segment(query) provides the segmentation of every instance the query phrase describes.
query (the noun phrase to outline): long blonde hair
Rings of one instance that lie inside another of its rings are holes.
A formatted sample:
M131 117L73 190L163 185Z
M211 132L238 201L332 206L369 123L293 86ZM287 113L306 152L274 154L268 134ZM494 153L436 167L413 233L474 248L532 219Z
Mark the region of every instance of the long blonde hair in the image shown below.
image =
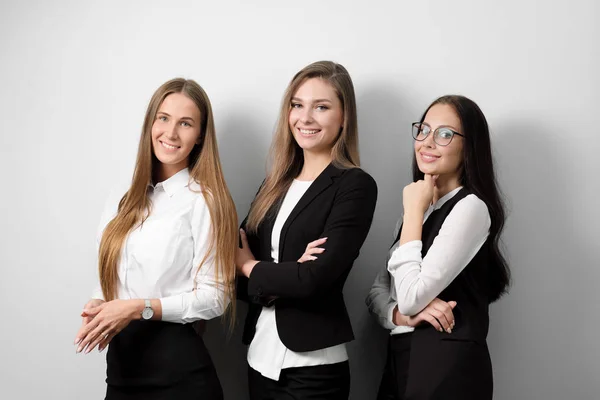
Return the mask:
M295 140L289 126L289 116L291 108L291 100L298 89L306 80L313 78L321 78L332 86L341 102L343 110L343 127L331 150L332 162L336 167L343 169L359 167L357 110L353 84L349 73L342 65L329 61L319 61L306 66L293 77L286 90L282 102L277 126L270 150L267 176L253 203L248 217L247 226L248 231L254 232L265 218L273 207L283 196L288 189L291 183L301 172L304 162L303 151Z
M174 93L184 94L194 102L200 111L201 120L200 129L200 143L194 147L189 156L190 179L198 183L208 206L212 225L211 240L209 248L197 269L198 272L211 253L215 251L215 273L217 282L223 281L226 300L234 308L235 253L237 246L237 212L223 176L218 150L211 104L206 93L195 81L176 78L165 83L155 91L151 99L146 112L131 186L125 195L120 200L116 217L110 221L103 232L99 252L99 272L102 291L106 302L117 298L118 264L123 244L129 233L147 218L151 210L151 203L147 193L148 184L152 182L152 176L160 162L153 153L151 130L160 106L167 96Z

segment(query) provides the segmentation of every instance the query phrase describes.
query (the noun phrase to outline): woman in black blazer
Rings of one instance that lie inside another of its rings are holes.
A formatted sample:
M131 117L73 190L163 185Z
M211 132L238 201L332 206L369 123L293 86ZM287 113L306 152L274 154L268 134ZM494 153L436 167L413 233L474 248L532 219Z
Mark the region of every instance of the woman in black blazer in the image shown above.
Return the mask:
M347 399L349 395L350 376L345 343L354 339L343 296L343 286L370 228L376 203L377 187L372 177L359 168L357 122L355 98L351 77L343 66L329 61L312 63L296 74L285 93L271 155L271 167L242 225L241 244L236 263L238 268L238 297L249 302L243 338L248 350L250 399L254 400L273 399Z
M419 122L413 123L412 132L414 140L413 183L405 187L403 193L404 214L388 259L387 268L379 274L367 299L369 308L383 326L391 330L388 358L377 400L451 400L491 400L493 391L492 368L486 341L489 322L488 305L505 293L510 279L509 268L497 245L504 222L504 212L494 174L488 126L484 115L474 102L462 96L451 95L439 98L430 105Z

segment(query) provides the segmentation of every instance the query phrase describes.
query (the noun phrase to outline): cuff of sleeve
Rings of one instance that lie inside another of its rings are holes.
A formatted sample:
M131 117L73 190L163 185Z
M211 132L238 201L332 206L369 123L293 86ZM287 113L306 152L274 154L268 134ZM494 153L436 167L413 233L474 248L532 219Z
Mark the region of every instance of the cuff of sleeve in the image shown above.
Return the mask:
M162 310L162 321L179 323L182 321L183 313L182 296L172 296L170 297L162 298L160 299Z
M397 302L392 302L394 303L390 303L388 307L389 307L386 316L387 314L387 322L388 322L393 326L397 326L393 321L393 312L396 306L397 306Z
M419 240L415 240L406 243L398 247L392 254L388 263L388 270L390 273L402 265L408 262L415 262L420 263L422 260L421 252L422 248L422 242Z

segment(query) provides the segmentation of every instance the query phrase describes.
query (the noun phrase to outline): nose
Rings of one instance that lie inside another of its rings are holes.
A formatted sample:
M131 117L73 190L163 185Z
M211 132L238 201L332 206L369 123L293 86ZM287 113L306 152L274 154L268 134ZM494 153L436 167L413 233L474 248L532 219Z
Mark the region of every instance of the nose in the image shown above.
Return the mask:
M309 124L309 123L313 122L313 112L312 108L308 107L306 107L301 111L300 120L303 124Z
M434 133L433 131L429 133L423 141L423 146L425 146L429 148L435 148Z
M177 136L177 125L173 123L172 124L168 124L168 126L165 126L165 129L163 134L169 139L175 139Z

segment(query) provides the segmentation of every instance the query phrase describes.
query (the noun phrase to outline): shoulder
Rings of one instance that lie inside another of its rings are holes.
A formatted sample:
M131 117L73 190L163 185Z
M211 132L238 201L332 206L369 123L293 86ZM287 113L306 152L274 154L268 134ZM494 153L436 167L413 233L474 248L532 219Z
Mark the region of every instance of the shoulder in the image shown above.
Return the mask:
M341 170L340 184L347 185L358 186L363 187L369 190L377 191L377 186L376 182L371 175L359 167L358 167Z
M459 220L469 225L478 225L489 228L491 224L491 220L488 208L484 201L474 194L469 194L457 202L448 216L448 219L453 220Z
M187 195L194 206L194 208L208 208L208 203L211 199L211 192L202 185L196 181L192 180L189 184L187 188Z

